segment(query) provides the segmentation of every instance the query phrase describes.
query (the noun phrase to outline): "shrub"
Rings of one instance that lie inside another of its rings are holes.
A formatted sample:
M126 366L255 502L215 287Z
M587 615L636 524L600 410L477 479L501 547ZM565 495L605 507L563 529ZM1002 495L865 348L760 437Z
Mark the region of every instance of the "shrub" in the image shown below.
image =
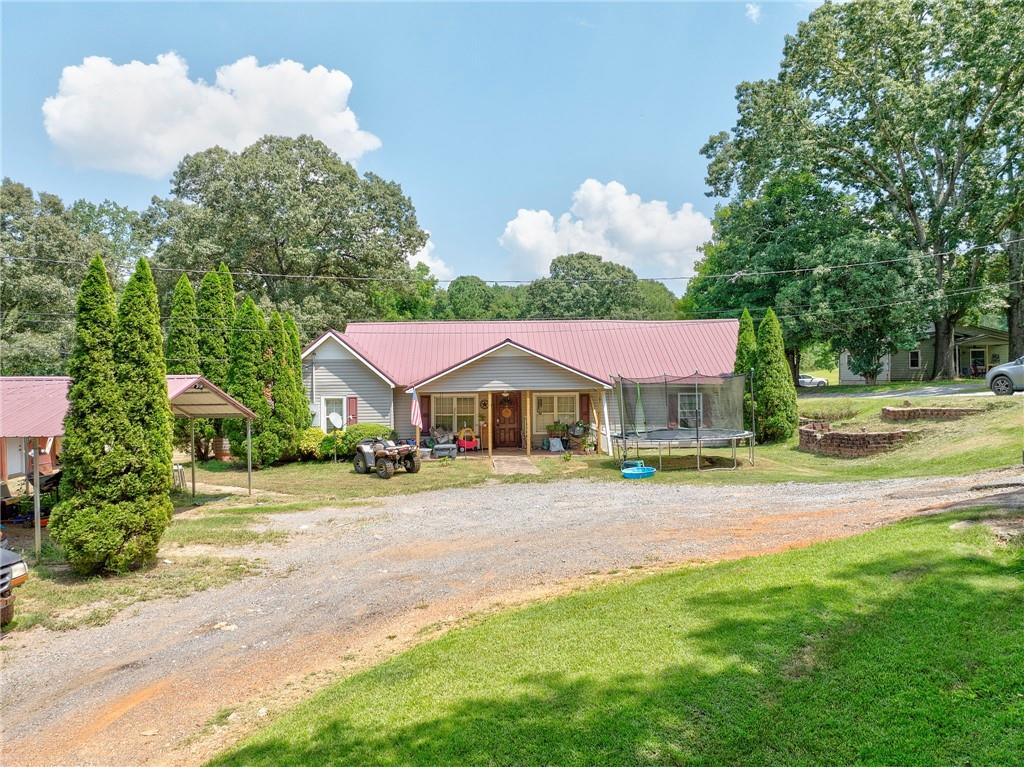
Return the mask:
M300 458L304 460L320 460L326 456L321 449L326 438L324 431L318 427L309 427L302 432L299 439L298 449Z
M775 312L768 308L758 330L755 372L756 428L759 442L785 441L794 433L798 420L798 415L795 386L785 353L781 328Z
M75 571L81 574L89 574L101 571L123 573L155 558L161 535L172 514L172 506L168 495L143 495L133 501L105 502L81 494L61 503L54 512L50 522L59 521L61 532L59 542L69 563Z
M367 423L350 425L341 432L332 432L325 440L323 451L325 457L333 455L333 442L330 443L330 449L326 449L327 442L337 438L337 456L342 457L351 457L355 455L357 443L367 438L391 438L395 436L389 425Z
M757 354L757 343L753 320L748 310L745 307L740 319L734 373L744 375L749 377L751 369L755 367ZM743 399L744 427L750 430L752 422L753 404L748 385L744 389Z

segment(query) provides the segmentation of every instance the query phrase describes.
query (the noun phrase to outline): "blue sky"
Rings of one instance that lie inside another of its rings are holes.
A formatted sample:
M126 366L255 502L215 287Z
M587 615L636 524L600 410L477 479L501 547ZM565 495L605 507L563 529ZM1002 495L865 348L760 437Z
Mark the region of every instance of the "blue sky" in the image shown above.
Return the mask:
M167 173L147 164L146 138L150 129L165 146L151 157L164 159L207 138L229 142L247 124L276 126L293 118L262 115L260 97L239 110L224 87L213 93L219 69L252 55L257 61L237 78L256 77L283 58L298 63L290 72L302 86L276 85L305 104L318 102L319 85L305 74L315 66L346 73L352 89L322 113L296 117L297 124L331 125L331 109L351 110L361 132L330 134L360 168L399 182L415 204L421 225L432 233L428 261L443 274L476 273L488 278L528 278L540 273L556 251L587 248L630 265L644 277L687 274L716 202L704 196L704 161L697 152L709 134L733 125L735 84L775 74L784 38L809 11L807 3L569 4L389 4L361 5L236 3L228 4L3 4L2 44L2 162L4 175L66 198L110 199L139 208L168 190ZM143 78L156 74L157 56L171 52L186 70L170 78L178 92L227 106L206 124L189 116L173 95L148 100L149 85L133 98L117 84L130 61L141 61ZM43 101L59 95L68 97L49 132L43 121ZM82 67L86 57L109 57L111 65ZM254 78L258 92L272 102L279 95ZM64 67L77 67L78 79L60 84ZM345 77L323 72L335 86ZM134 119L139 128L118 135Z

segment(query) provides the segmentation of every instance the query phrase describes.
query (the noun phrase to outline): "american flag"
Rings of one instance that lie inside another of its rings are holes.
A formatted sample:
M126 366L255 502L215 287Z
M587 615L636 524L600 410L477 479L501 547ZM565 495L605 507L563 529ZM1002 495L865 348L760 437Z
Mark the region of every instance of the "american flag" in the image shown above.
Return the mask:
M419 399L417 393L414 389L411 393L412 394L410 419L412 426L421 428L423 427L422 420L422 416Z

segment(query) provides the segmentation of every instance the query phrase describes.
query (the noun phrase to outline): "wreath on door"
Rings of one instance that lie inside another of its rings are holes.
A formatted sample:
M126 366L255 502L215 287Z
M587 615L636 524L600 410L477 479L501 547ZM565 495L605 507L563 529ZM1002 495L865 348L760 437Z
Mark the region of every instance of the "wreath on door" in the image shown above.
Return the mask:
M510 397L503 397L499 403L501 417L505 419L510 419L513 413L511 407L511 401Z

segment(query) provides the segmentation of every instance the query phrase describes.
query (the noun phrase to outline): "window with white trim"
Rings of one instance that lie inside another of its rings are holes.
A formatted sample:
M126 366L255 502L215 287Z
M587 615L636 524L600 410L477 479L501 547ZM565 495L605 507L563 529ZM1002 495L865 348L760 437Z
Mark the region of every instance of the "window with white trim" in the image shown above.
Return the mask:
M322 399L321 418L321 427L325 433L330 433L334 431L343 429L346 422L346 399L343 397L328 397ZM339 420L343 427L335 427L331 422L329 417L331 413L337 413Z
M910 369L920 369L920 351L916 349L909 351L909 360L908 364Z
M477 408L475 395L433 395L431 409L433 425L451 432L456 432L464 428L476 429L476 414Z
M703 397L701 392L679 392L677 396L678 420L679 428L696 428L701 425L703 406Z
M570 392L565 394L535 395L535 412L533 420L534 427L533 431L537 434L546 433L548 426L557 422L565 424L572 424L579 420L579 408L578 395Z

